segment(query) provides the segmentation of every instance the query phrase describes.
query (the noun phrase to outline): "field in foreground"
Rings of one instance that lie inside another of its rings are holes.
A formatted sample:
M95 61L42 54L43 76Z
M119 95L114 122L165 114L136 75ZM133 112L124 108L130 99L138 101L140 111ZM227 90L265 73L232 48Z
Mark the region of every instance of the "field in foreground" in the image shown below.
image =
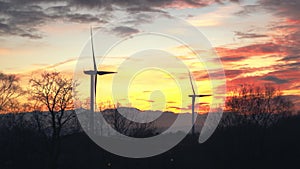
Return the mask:
M299 168L298 160L300 157L300 116L293 116L279 121L276 125L265 127L254 125L239 125L223 127L219 127L209 140L202 144L198 144L192 136L188 136L177 146L165 153L154 157L142 159L130 159L114 155L102 149L92 142L84 133L80 132L66 135L62 138L60 154L58 160L58 169L100 169L110 168L119 169L168 169L203 168L211 169L222 168L238 169L279 168ZM49 141L42 135L33 130L21 128L2 128L0 132L0 168L3 169L35 169L47 168L49 161L48 162Z

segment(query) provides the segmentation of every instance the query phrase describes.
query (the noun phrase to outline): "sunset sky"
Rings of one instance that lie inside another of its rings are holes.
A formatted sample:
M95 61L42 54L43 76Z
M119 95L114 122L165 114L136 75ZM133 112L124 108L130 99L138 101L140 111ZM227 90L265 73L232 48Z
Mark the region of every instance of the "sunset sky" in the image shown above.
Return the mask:
M199 63L190 51L179 43L175 43L161 37L151 37L149 41L135 36L146 31L148 25L155 25L152 30L165 30L165 24L175 18L183 20L197 28L204 36L216 52L221 59L226 77L226 87L228 92L244 83L258 85L270 83L277 87L296 104L296 109L300 109L300 54L300 0L205 0L162 0L158 1L144 0L114 0L110 1L98 0L0 0L0 71L7 74L17 74L21 79L22 86L27 87L29 77L37 75L46 70L56 70L70 76L74 75L82 81L79 90L83 93L89 93L89 77L76 74L92 67L90 45L90 26L94 27L95 37L95 51L98 63L98 69L110 71L122 70L119 65L127 58L134 57L128 67L124 67L125 73L117 75L110 75L99 77L98 102L104 102L111 99L111 90L114 80L126 79L126 72L142 63L133 61L136 53L140 57L152 57L153 65L156 61L166 63L167 67L178 75L179 81L189 85L188 75L184 68L177 68L169 62L160 61L158 57L164 60L169 53L177 57L192 73L199 94L212 94L211 80L205 70L215 66L214 62ZM143 109L156 109L186 112L190 110L190 99L186 96L192 92L190 87L178 89L178 81L164 71L145 70L133 78L128 88L130 100L120 97L116 100L124 105L137 107ZM108 45L129 35L133 37L112 50L107 60L101 60L102 55L112 46ZM139 49L146 49L149 44L154 45L168 53L150 52L153 57L139 51ZM168 31L177 34L182 34L179 24L178 27L168 27ZM185 35L190 39L188 45L194 45L199 37ZM204 98L197 101L204 105L211 102L211 98ZM222 87L222 79L214 79L218 87ZM87 62L78 60L89 58ZM184 102L180 102L179 96L183 98ZM203 50L199 48L194 50Z

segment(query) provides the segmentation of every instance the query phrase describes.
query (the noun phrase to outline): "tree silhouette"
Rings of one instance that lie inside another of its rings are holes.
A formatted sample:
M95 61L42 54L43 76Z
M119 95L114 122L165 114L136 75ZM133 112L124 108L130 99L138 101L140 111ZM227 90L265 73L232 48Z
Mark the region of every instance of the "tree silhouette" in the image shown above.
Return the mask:
M15 75L9 75L2 73L0 73L0 112L14 112L12 111L19 109L17 108L19 104L18 100L17 100L19 96L23 94L24 92L20 86L19 83L19 78Z
M133 119L137 120L137 116L138 117L136 113L143 113L138 110L138 109L122 107L117 107L119 106L118 104L112 108L108 109L106 109L102 112L106 120L111 126L113 128L120 133L121 133L128 136L135 137L146 137L153 136L156 132L157 129L154 123L155 122L142 123L136 122L129 119ZM118 109L122 109L121 111L126 114L121 114ZM146 115L142 117L144 118L148 118Z
M266 134L269 128L274 127L278 125L280 120L292 114L293 110L293 104L288 98L284 97L280 91L270 84L267 84L262 87L260 86L246 85L242 85L233 92L232 95L227 98L226 105L227 108L230 113L225 113L222 122L224 126L231 126L241 133L233 135L231 137L237 140L242 140L244 133L250 133L251 137L246 140L247 144L255 150L252 151L252 157L257 159L261 159L264 155L265 151L264 149L266 142Z
M67 114L65 110L72 110L74 107L74 102L72 92L74 86L77 86L76 82L73 82L71 78L63 77L60 73L56 72L43 72L40 78L34 78L30 79L30 88L29 92L31 96L31 99L40 103L50 112L51 126L52 131L51 135L50 158L50 168L57 169L57 162L60 152L61 137L61 133L62 129L66 123L76 116L75 112Z
M293 111L293 104L288 98L284 97L280 91L270 84L267 84L263 87L259 86L247 85L242 85L234 91L233 90L232 95L227 98L226 104L226 108L231 112L241 115L245 115L247 118L247 122L257 124L263 126L268 126L277 122L278 119L290 115Z

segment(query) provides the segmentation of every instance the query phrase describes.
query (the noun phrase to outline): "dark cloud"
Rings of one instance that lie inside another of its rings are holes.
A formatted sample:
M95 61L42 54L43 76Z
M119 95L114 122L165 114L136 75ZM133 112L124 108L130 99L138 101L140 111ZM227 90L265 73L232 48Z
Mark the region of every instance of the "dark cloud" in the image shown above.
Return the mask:
M0 23L0 33L2 33L9 32L11 28L10 27L10 26L6 24Z
M71 12L71 8L70 10L69 6L53 6L46 8L46 12L50 14L64 14L69 13Z
M33 39L42 38L42 33L38 29L39 26L46 24L50 22L56 22L57 20L61 20L70 22L83 23L101 23L106 22L102 19L102 16L89 14L90 13L83 13L79 11L72 10L72 6L68 5L68 1L54 1L30 0L23 0L25 1L17 0L10 1L5 1L7 2L0 1L0 36L18 36L25 37ZM67 5L59 5L63 3Z
M116 6L128 8L134 8L134 6L137 10L139 8L141 9L145 7L148 9L151 8L161 8L172 7L176 8L177 7L182 8L187 7L192 8L196 8L203 7L209 5L213 3L235 2L239 2L239 0L125 0L77 0L73 0L69 3L76 6L77 6L89 8L111 8L114 6Z
M118 35L121 36L127 36L137 33L139 33L139 30L125 26L119 26L112 29L112 31Z
M258 53L262 53L266 54L271 53L275 53L280 52L280 45L273 43L266 43L262 44L256 44L243 47L239 48L240 51L244 51L244 52L248 51L248 52L250 51L254 53L256 52Z
M261 9L260 5L244 5L242 10L235 13L235 14L239 16L243 16L248 15L257 11Z
M230 79L240 75L245 72L242 71L244 70L235 70L231 69L233 70L228 69L230 70L225 70L225 74L226 78L229 78Z
M222 56L221 58L222 62L234 62L243 60L247 58L248 57L242 56Z
M287 66L277 65L279 66L275 66L274 68L276 71L271 72L264 76L272 76L276 77L280 79L284 79L289 81L289 83L287 87L298 84L300 79L300 75L299 68L298 69L294 69L296 68L291 66Z
M79 8L83 8L82 7L91 9L94 8L101 9L105 8L110 9L112 8L112 2L111 4L110 0L70 0L69 3L70 6L74 6ZM127 1L122 1L125 2Z
M289 81L284 79L280 79L274 76L267 76L260 79L262 80L269 81L273 82L277 84L282 84L290 82Z
M285 65L282 66L285 67L291 70L295 70L299 71L300 69L300 63L298 59L298 62L289 63Z
M283 20L283 22L276 24L274 24L273 29L277 31L284 32L282 36L280 37L275 37L275 38L278 42L279 43L286 48L286 53L289 53L286 57L287 59L291 59L290 55L291 56L299 55L300 51L300 17L299 19L300 13L300 1L298 0L260 0L259 3L261 4L262 8L275 15L279 17ZM300 58L295 58L294 56L293 61L294 61L300 62Z
M155 12L167 14L165 13L168 13L160 9L152 8L148 6L136 6L134 7L130 7L126 9L126 11L132 14L135 13L144 12L142 13L147 12L153 12L151 13Z
M251 5L247 5L243 6L243 10L240 11L235 14L240 15L249 15L256 12L261 10L265 10L268 12L270 12L282 17L287 17L291 19L298 20L300 15L300 1L298 0L258 0L257 3L258 4Z
M300 58L300 56L298 55L288 55L286 56L279 61L292 61L299 60Z
M300 1L298 0L259 0L259 5L260 3L261 8L265 9L279 16L287 17L294 20L299 20L300 12Z
M260 43L248 45L236 48L216 48L216 50L221 58L222 61L227 62L231 62L240 61L253 56L273 55L279 54L283 51L283 47L281 45L270 42L271 43Z
M17 25L13 25L2 23L0 23L0 35L13 35L18 36L25 37L33 39L36 39L41 38L41 35L38 34L36 30L37 29L31 28L22 28L15 26Z
M261 38L267 37L269 36L260 34L252 33L245 33L237 31L233 32L235 33L235 37L236 36L240 39L246 39Z
M34 39L42 37L41 36L37 31L36 27L46 22L48 17L46 15L42 10L42 8L36 5L29 5L21 6L17 4L13 4L8 2L0 2L0 35L12 35L32 38Z
M159 12L141 12L143 13L128 14L128 15L125 20L120 23L120 25L127 25L125 26L133 27L141 25L147 23L151 23L155 18L162 17L170 17L167 13Z
M273 72L276 73L278 75L288 76L295 77L300 80L300 63L299 58L289 58L289 56L283 57L285 58L278 60L280 61L284 61L284 63L279 63L273 66L273 69L277 71Z
M192 73L195 80L198 81L206 80L211 79L215 79L224 80L226 77L226 75L224 71L222 70L210 70L209 72L205 72L205 73L202 71L193 71Z
M299 47L300 45L300 18L299 20L300 12L300 0L258 0L256 5L247 5L242 8L244 9L238 13L249 14L255 13L258 11L264 11L272 14L278 18L278 22L273 23L271 27L272 31L282 32L282 35L277 35L273 37L273 41L285 49L286 53L289 55L298 55L300 51Z
M10 36L19 36L33 38L41 38L42 34L37 28L42 25L59 20L80 23L105 23L109 19L111 19L111 15L107 14L119 9L132 15L140 14L146 12L151 14L146 16L144 15L139 15L136 17L132 17L130 22L135 23L151 22L153 18L150 17L152 13L159 13L168 18L168 14L163 10L166 8L197 8L209 5L214 3L233 2L237 2L237 0L125 0L51 0L51 1L45 0L0 0L0 35L3 36L7 35ZM127 32L129 34L137 31L133 29L117 28L116 31L122 35Z
M92 15L88 14L81 14L75 13L77 14L69 14L65 16L66 19L72 22L79 23L89 23L93 22L100 23L102 22L103 23L107 22L103 20L98 19L100 18L98 17L96 17Z
M37 34L27 33L21 33L23 34L19 34L19 36L24 37L26 37L32 39L38 39L42 38L42 36Z

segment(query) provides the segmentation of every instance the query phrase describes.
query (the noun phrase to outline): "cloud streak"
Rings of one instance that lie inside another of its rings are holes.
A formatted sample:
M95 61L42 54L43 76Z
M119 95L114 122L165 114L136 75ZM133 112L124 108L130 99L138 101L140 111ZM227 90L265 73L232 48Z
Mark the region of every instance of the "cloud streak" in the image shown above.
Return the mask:
M252 33L245 33L237 31L235 31L235 36L236 36L240 39L248 39L261 38L265 38L269 36L260 34Z
M137 29L132 28L125 26L119 26L114 28L113 27L112 32L113 32L118 35L123 37L126 36L127 36L141 32Z
M275 76L266 76L260 79L262 80L269 81L273 82L277 84L282 84L287 83L290 81L283 79L278 78Z

